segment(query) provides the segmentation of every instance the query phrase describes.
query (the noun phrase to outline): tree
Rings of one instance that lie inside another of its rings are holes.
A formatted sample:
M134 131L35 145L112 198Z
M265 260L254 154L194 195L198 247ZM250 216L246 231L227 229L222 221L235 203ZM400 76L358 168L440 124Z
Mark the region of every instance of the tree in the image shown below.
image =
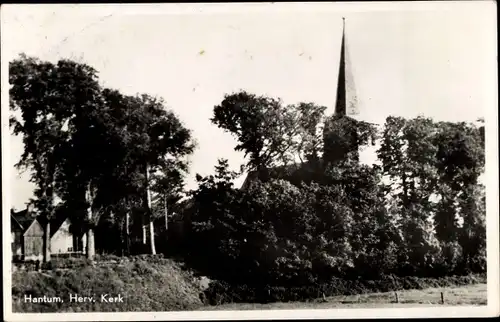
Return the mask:
M472 185L465 188L463 193L459 198L459 203L460 211L463 216L463 224L459 232L459 243L463 250L463 264L467 272L481 272L486 270L486 202L484 185Z
M190 133L173 113L165 109L163 100L144 95L135 97L125 96L116 91L101 88L98 82L97 73L92 67L67 60L61 60L56 64L22 56L21 58L10 63L11 107L14 111L20 111L20 117L13 117L10 122L15 134L22 134L25 149L18 166L33 169L32 181L37 184L36 199L37 206L47 220L45 256L48 261L50 220L53 216L55 192L59 195L65 208L74 207L69 213L75 223L88 230L87 256L92 259L95 253L93 242L93 231L102 216L123 211L122 204L138 207L137 200L146 201L150 186L146 173L155 171L167 156L174 160L192 152L194 148ZM154 236L150 208L146 203L147 221L150 225L151 249L154 253Z
M242 91L230 95L226 95L220 105L215 106L212 119L212 123L235 136L238 142L235 150L244 152L249 159L246 165L248 170L266 169L278 165L284 165L307 160L318 160L321 147L321 141L318 131L322 121L325 108L311 103L284 106L281 100L252 94Z
M316 105L313 103L305 103L303 102L292 106L293 110L298 114L297 118L299 127L297 153L302 164L306 162L312 164L316 167L320 165L323 155L322 153L324 145L322 134L324 129L326 107Z
M432 198L436 191L437 173L435 162L436 148L433 141L436 131L435 123L431 119L420 117L408 120L398 117L388 117L384 126L381 148L376 152L382 163L383 174L391 181L389 185L389 197L395 198L399 214L399 225L402 230L402 242L405 246L400 253L400 261L409 274L416 274L418 269L423 269L439 249L436 244L434 232L430 221L435 210Z
M407 174L404 150L404 146L405 144L402 138L403 133L403 129L406 123L405 119L398 117L388 117L384 126L380 148L377 152L378 159L382 162L382 168L383 174L387 176L391 181L391 192L395 193L397 197L398 203L404 207L408 205L409 201L407 179Z
M411 263L420 263L421 267L428 265L431 258L436 258L438 252L453 259L460 245L466 257L467 247L462 229L459 222L461 216L465 226L465 221L471 222L474 227L480 227L481 212L477 206L480 199L473 191L477 188L478 179L484 168L484 129L464 122L455 123L447 122L434 122L430 119L422 117L407 120L390 116L386 121L381 148L377 151L385 175L391 179L391 195L396 198L401 216L400 221L408 251L401 260ZM480 243L472 242L475 246L480 248ZM460 239L461 245L456 244ZM470 226L466 230L471 231ZM451 266L446 270L450 271Z
M351 242L350 238L353 234L354 222L354 214L348 201L348 196L346 192L340 184L331 184L333 185L311 183L310 185L302 185L301 193L305 196L304 200L310 201L312 218L308 224L313 230L310 235L315 237L308 244L309 258L312 264L313 279L319 282L329 281L334 276L345 276L348 270L353 267L353 262ZM297 200L297 203L302 203Z
M162 212L165 220L165 231L168 232L169 208L182 199L184 194L185 176L188 170L188 164L186 161L178 159L167 159L159 166L159 170L154 174L153 179L154 182L152 190L157 193L157 197L153 205L153 212L157 215L154 217L160 217Z
M10 122L15 134L23 135L24 151L17 167L24 167L33 170L31 180L37 187L35 192L37 207L46 221L45 234L44 261L50 261L50 222L53 217L56 190L60 186L57 182L61 176L61 157L67 147L70 134L65 128L77 111L98 104L99 88L95 70L85 64L78 64L64 59L55 64L42 61L22 55L19 59L14 60L9 64L10 100L11 109L15 112L20 111L20 118L15 116L11 118Z
M111 115L119 121L115 126L121 127L119 141L125 152L121 159L121 170L115 174L122 181L129 181L124 185L129 188L129 193L140 195L143 201L145 212L143 227L143 238L146 238L146 226L149 226L149 232L151 252L155 253L155 238L153 218L156 213L151 210L152 189L160 189L163 194L171 193L164 189L172 189L171 194L175 196L175 192L182 183L183 173L187 171L187 164L181 160L194 151L195 144L191 136L191 132L184 126L173 112L165 108L164 99L156 98L144 94L139 96L125 96L116 91L105 90L105 96L108 104L115 107L116 112Z
M120 131L115 128L115 120L111 108L107 105L101 88L96 77L91 95L83 85L79 89L83 95L90 95L94 99L86 105L82 104L73 107L72 114L68 122L68 130L70 137L66 145L65 154L63 160L65 175L63 185L67 191L71 190L72 194L66 194L63 201L68 202L72 199L80 200L79 204L84 206L86 215L83 221L87 231L87 257L92 260L95 254L94 231L102 215L109 211L109 207L116 198L115 190L110 185L113 181L109 179L113 169L120 165L119 161L124 152L116 142L120 136Z
M435 137L435 144L437 148L436 157L436 167L439 172L439 188L441 195L435 219L439 239L445 242L459 242L463 252L463 265L468 269L481 270L480 266L485 264L479 262L484 261L485 243L485 209L482 205L484 196L482 186L478 184L479 177L484 170L485 155L484 146L484 126L480 122L479 126L464 122L455 123L447 122L438 122L439 129ZM460 217L463 223L461 228L458 223ZM454 230L449 230L449 225L453 225Z
M215 174L203 177L197 173L196 178L199 187L188 194L192 197L193 209L191 216L192 228L190 235L187 237L188 241L189 257L191 264L198 269L206 271L209 276L229 274L231 264L228 264L228 259L233 258L238 255L232 236L240 230L234 227L235 212L233 214L234 201L237 197L238 191L234 189L233 180L237 176L236 172L229 170L229 165L227 159L219 159L215 169ZM215 267L210 264L217 261L218 265ZM210 258L209 262L203 260Z

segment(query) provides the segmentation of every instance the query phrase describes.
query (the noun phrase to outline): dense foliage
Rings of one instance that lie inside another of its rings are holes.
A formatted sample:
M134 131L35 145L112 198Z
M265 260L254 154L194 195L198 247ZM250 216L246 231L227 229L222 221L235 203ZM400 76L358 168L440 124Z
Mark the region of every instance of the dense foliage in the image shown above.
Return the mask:
M55 64L22 55L19 59L12 61L9 66L10 106L14 113L10 120L14 134L23 136L24 150L18 165L32 171L31 179L36 185L34 203L42 218L48 219L45 228L46 236L50 236L50 223L60 209L69 216L73 225L73 232L79 231L87 233L87 254L90 259L94 257L94 231L98 233L96 240L101 249L118 253L129 252L132 235L141 236L143 246L147 244L150 252L155 253L155 234L153 220L160 215L158 202L152 203L152 193L172 202L179 199L179 191L183 188L187 165L184 157L193 152L194 146L190 133L173 112L166 108L163 100L149 95L128 96L100 86L97 72L90 66L67 60L61 60ZM45 262L50 260L50 239L45 242Z
M322 142L320 132L323 123L326 107L308 103L302 103L294 105L284 105L282 101L264 96L259 96L242 91L231 95L226 95L221 104L214 107L214 114L211 122L234 136L237 140L236 151L243 151L248 158L246 168L250 170L267 168L282 164L292 164L297 161L318 161L319 153L322 148Z
M229 170L227 161L220 160L214 176L199 177L199 187L193 194L190 256L193 264L210 276L230 283L258 286L299 286L326 283L333 278L356 279L377 279L387 275L434 277L485 271L485 203L484 188L479 182L479 176L484 170L484 129L482 124L438 122L422 117L410 119L389 116L379 132L374 125L343 116L323 117L322 153L317 153L319 162L313 164L298 157L294 167L288 164L293 157L252 169L259 169L243 189L233 188L232 181L237 174ZM260 141L248 138L263 138L279 130L289 134L293 129L285 122L274 125L277 120L257 122L266 119L267 110L280 109L279 101L258 98L244 92L226 96L222 105L214 107L214 123L234 134L242 144L235 148L259 155ZM365 166L359 162L359 150L368 144L375 144L378 139L377 164ZM299 119L300 112L289 109L287 116ZM256 128L241 125L243 121L256 121ZM286 148L287 152L298 154L297 150Z

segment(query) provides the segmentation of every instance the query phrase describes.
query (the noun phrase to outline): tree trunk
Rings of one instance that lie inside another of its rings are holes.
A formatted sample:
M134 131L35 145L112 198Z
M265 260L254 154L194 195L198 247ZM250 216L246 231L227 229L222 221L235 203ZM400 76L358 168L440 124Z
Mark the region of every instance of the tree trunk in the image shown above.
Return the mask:
M125 224L124 222L120 222L119 227L120 225L120 255L122 258L125 254L126 245L125 236L124 229L125 231Z
M167 197L165 194L164 201L164 209L165 223L166 235L168 232L168 214L167 201Z
M151 199L151 193L149 183L149 169L147 165L146 166L146 182L147 204L147 218L149 223L150 241L151 250L151 254L155 255L156 254L155 241L154 226L152 214Z
M126 212L125 221L126 219L125 226L125 244L126 254L129 255L130 253L130 212L128 211Z
M87 211L87 216L88 226L86 242L86 255L87 259L92 260L94 260L95 254L94 230L93 222L92 205L91 187L90 183L89 183L86 194L87 204L88 202Z
M142 214L141 218L142 232L142 242L144 246L146 245L147 243L147 226L146 228L147 222L146 215L147 217L147 211L143 213ZM142 195L143 198L146 197L146 200L147 198L147 193L148 173L147 166L146 164L145 171L145 182L146 192L146 196ZM147 208L147 200L146 201L143 199L142 198L143 205L144 203L146 208ZM145 246L144 248L144 252L145 250Z
M95 256L95 250L94 233L94 229L91 227L90 227L87 232L86 247L87 248L86 255L87 259L92 260L94 260Z
M155 255L156 253L155 242L154 225L153 220L150 220L149 225L150 235L151 253L151 254Z
M45 231L44 245L43 262L47 263L48 262L51 260L50 247L50 221L51 220L47 219L47 223Z
M47 218L47 222L45 232L43 258L43 262L48 263L51 259L51 242L50 238L51 233L50 220L53 217L54 213L54 203L55 195L53 187L54 187L54 177L52 174L52 179L51 183L46 191L47 196L50 197L50 214ZM49 163L47 163L48 167Z

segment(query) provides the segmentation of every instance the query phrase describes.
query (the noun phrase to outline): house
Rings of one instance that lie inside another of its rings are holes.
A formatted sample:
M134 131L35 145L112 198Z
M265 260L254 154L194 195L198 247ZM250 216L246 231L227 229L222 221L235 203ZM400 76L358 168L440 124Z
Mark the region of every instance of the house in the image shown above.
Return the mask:
M11 210L11 234L12 238L11 242L13 258L20 260L43 260L45 228L48 221L34 213L32 204L24 210L17 212ZM71 221L67 218L56 218L50 221L50 249L51 255L67 255L78 252L85 252L86 235L76 234L72 232Z
M65 254L78 253L84 253L86 244L86 233L81 236L72 232L71 222L69 218L65 218L57 227L55 223L51 224L51 242L50 247L51 255Z
M17 212L11 211L11 234L12 238L11 241L13 257L15 259L32 260L42 259L43 255L43 245L44 231L43 227L32 211L33 210L32 206L28 206L28 208L22 211Z

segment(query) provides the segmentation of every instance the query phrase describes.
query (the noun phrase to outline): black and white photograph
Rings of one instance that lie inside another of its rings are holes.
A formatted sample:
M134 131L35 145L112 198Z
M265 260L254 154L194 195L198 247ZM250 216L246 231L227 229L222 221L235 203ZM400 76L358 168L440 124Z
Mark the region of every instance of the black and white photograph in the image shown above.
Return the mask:
M311 319L406 317L499 316L498 105L496 1L408 2L276 3L64 4L9 4L1 6L2 218L5 321L45 321Z

